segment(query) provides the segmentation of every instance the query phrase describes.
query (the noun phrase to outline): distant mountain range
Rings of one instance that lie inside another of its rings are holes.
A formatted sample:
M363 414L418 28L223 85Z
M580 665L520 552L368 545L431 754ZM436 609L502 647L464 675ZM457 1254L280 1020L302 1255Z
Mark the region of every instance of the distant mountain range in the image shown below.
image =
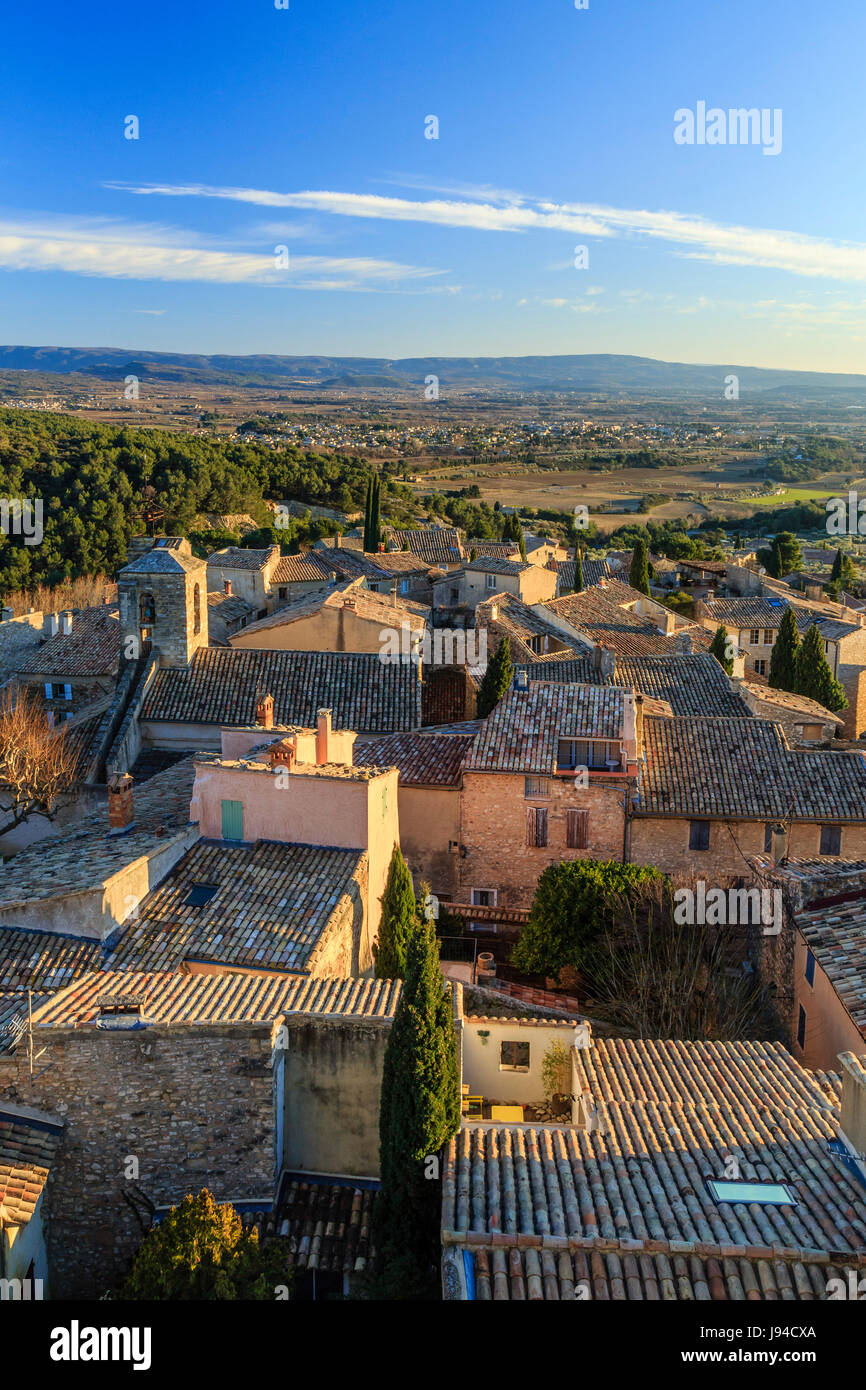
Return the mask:
M726 377L737 376L740 396L787 399L866 404L866 376L756 368L747 366L671 363L644 357L604 354L511 357L409 358L404 359L269 355L193 355L107 348L24 347L0 345L0 371L26 371L110 378L129 375L174 382L296 388L303 386L352 391L379 388L423 390L426 377L436 375L442 390L565 392L644 397L723 399Z

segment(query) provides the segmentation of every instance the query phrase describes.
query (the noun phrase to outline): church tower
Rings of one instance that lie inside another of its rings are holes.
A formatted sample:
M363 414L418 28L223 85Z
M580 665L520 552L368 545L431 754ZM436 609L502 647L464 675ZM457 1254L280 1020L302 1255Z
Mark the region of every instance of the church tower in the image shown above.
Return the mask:
M159 656L159 666L186 668L197 650L208 645L207 561L193 555L189 541L180 537L159 537L142 553L140 549L118 574L118 594L124 656L137 657L146 641Z

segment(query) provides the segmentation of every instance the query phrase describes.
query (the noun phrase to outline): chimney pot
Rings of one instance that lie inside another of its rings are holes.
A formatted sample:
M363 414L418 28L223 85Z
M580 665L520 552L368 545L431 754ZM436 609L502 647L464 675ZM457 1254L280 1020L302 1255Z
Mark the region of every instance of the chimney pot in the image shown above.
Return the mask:
M272 768L282 765L292 771L296 760L296 745L293 738L287 738L271 745L267 752L267 756Z
M60 630L63 635L68 635L72 632L73 619L73 615L71 611L65 611L60 616Z
M326 764L329 760L330 745L332 730L332 709L321 708L317 712L316 755L316 760L319 765Z
M274 720L274 701L272 695L268 692L258 698L256 706L256 723L266 729L272 729Z
M230 579L226 579L223 586L224 588L224 596L232 596L232 582Z

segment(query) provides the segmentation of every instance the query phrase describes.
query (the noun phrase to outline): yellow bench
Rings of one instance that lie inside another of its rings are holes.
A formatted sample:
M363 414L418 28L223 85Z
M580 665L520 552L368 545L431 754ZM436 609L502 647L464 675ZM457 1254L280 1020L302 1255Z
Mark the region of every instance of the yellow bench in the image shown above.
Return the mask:
M464 1094L462 1098L462 1103L463 1113L470 1114L470 1107L474 1105L478 1107L479 1116L482 1112L483 1106L483 1097Z

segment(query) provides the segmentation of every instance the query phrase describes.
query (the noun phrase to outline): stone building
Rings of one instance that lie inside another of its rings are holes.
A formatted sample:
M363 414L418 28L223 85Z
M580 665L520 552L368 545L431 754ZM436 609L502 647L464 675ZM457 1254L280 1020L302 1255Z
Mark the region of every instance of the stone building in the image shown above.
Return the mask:
M400 982L197 976L185 974L95 972L53 996L34 1012L33 1033L42 1062L31 1082L26 1044L0 1056L0 1106L38 1106L59 1118L64 1126L50 1165L42 1213L52 1296L95 1298L118 1283L157 1212L206 1186L218 1200L244 1202L271 1211L283 1176L307 1173L373 1179L378 1178L378 1100L385 1043L399 996Z
M189 541L179 537L161 537L154 541L153 547L131 560L118 574L118 596L124 657L135 659L149 646L158 655L160 667L186 668L196 652L208 647L207 562L193 555Z

